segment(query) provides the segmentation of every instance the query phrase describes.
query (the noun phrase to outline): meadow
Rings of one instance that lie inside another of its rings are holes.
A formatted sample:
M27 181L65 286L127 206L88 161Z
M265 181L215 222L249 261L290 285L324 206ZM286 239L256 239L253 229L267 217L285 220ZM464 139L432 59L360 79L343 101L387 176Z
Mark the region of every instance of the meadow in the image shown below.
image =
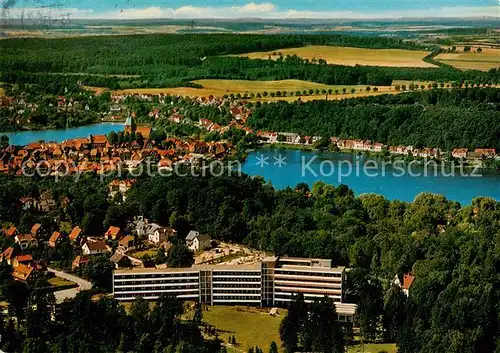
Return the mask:
M461 70L469 70L474 69L483 71L487 71L493 68L500 68L500 49L490 48L483 48L481 53L477 53L477 47L472 47L470 52L464 52L462 47L457 47L456 53L443 53L438 55L435 60L454 67Z
M228 351L243 352L247 352L249 348L258 346L267 352L272 341L274 341L281 347L281 343L279 337L279 325L286 310L279 310L279 316L270 316L267 309L261 310L257 308L225 306L211 306L208 311L203 311L203 321L215 326L219 330L219 336L223 341L227 343L230 336L235 336L237 345Z
M283 57L296 55L311 62L323 59L329 64L352 66L360 65L371 66L400 67L434 67L436 66L425 62L422 59L429 54L429 52L418 50L390 49L376 49L333 46L305 46L305 47L275 50L271 51L247 53L236 55L242 57L247 57L251 59L268 59L277 60L281 55Z

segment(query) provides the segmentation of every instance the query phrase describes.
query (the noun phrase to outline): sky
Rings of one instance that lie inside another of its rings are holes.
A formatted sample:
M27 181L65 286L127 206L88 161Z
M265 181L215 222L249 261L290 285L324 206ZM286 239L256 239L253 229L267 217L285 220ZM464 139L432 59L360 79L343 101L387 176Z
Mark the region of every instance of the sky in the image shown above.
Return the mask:
M489 16L500 17L500 0L325 0L265 0L261 2L254 0L0 0L0 7L9 9L1 11L3 16L14 17L19 17L22 12L43 8L48 11L44 6L53 6L58 3L57 10L50 10L69 13L72 18L91 19L126 19L171 18L177 19L202 18L218 18L229 19L248 18L281 19L306 18L329 19L345 18L350 19L363 19L417 17L425 18L434 17L476 17Z

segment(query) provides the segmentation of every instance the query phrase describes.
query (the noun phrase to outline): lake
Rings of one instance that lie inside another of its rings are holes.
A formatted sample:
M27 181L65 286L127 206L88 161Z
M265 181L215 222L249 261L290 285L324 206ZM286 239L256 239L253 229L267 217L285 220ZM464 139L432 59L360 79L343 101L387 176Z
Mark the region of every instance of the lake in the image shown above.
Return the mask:
M123 123L102 123L100 124L88 125L66 129L54 130L41 130L33 131L35 130L15 132L0 132L0 135L7 135L9 138L9 143L12 145L26 145L32 142L36 142L42 140L47 141L62 142L67 139L71 139L81 137L87 137L90 135L99 135L106 134L106 135L112 131L123 131Z
M244 173L254 176L261 176L276 188L282 189L288 186L294 187L299 183L306 183L312 186L316 181L320 181L337 186L344 183L358 195L366 193L378 193L391 200L413 201L420 192L427 192L441 194L452 200L465 204L470 204L472 199L478 196L488 196L500 201L500 175L493 171L475 171L471 169L427 166L427 168L418 165L392 164L388 161L383 166L383 161L368 157L346 154L324 153L300 150L272 148L265 148L251 152L242 167Z

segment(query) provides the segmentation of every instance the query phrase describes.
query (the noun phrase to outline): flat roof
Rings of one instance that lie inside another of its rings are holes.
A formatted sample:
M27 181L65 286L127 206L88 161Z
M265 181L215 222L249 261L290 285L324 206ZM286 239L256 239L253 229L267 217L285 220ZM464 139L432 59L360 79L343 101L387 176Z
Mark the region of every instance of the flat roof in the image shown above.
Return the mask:
M188 268L139 268L135 267L137 268L124 269L120 269L114 270L115 275L116 274L136 274L157 273L192 273L199 272L199 269L190 267Z

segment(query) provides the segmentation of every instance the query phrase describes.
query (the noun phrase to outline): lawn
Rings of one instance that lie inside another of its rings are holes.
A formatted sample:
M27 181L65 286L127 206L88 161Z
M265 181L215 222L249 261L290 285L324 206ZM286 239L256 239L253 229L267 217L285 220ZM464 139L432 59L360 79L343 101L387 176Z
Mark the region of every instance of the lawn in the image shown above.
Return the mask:
M48 280L49 284L53 287L55 287L55 290L58 290L70 288L78 286L77 284L71 281L67 280L63 278L57 277L53 277Z
M130 254L131 256L136 258L141 259L143 256L148 255L153 258L155 257L157 252L157 248L151 248L149 249L136 252Z
M394 344L365 344L364 347L364 351L361 345L352 346L348 348L348 353L377 353L386 351L388 353L396 353L396 345Z
M247 352L250 347L258 346L267 352L272 341L275 341L280 347L279 332L279 326L285 310L279 310L280 316L270 316L268 313L269 309L258 310L259 308L238 307L228 306L211 306L208 311L203 311L204 321L216 327L219 331L219 336L223 341L227 343L230 336L235 336L237 343L237 347L231 351Z
M438 55L435 59L441 62L463 70L472 69L487 71L492 68L500 68L500 49L486 48L482 48L483 52L479 53L475 52L477 48L472 47L471 52L463 52L463 47L457 47L457 53L443 53Z
M256 52L243 54L239 54L240 57L247 57L253 59L266 59L270 58L276 60L281 56L296 55L302 58L311 60L324 59L329 64L352 66L358 65L373 66L400 67L435 67L434 65L424 62L423 58L429 54L429 52L398 49L376 49L347 47L329 46L306 46L306 47L286 49L282 49L265 52Z

